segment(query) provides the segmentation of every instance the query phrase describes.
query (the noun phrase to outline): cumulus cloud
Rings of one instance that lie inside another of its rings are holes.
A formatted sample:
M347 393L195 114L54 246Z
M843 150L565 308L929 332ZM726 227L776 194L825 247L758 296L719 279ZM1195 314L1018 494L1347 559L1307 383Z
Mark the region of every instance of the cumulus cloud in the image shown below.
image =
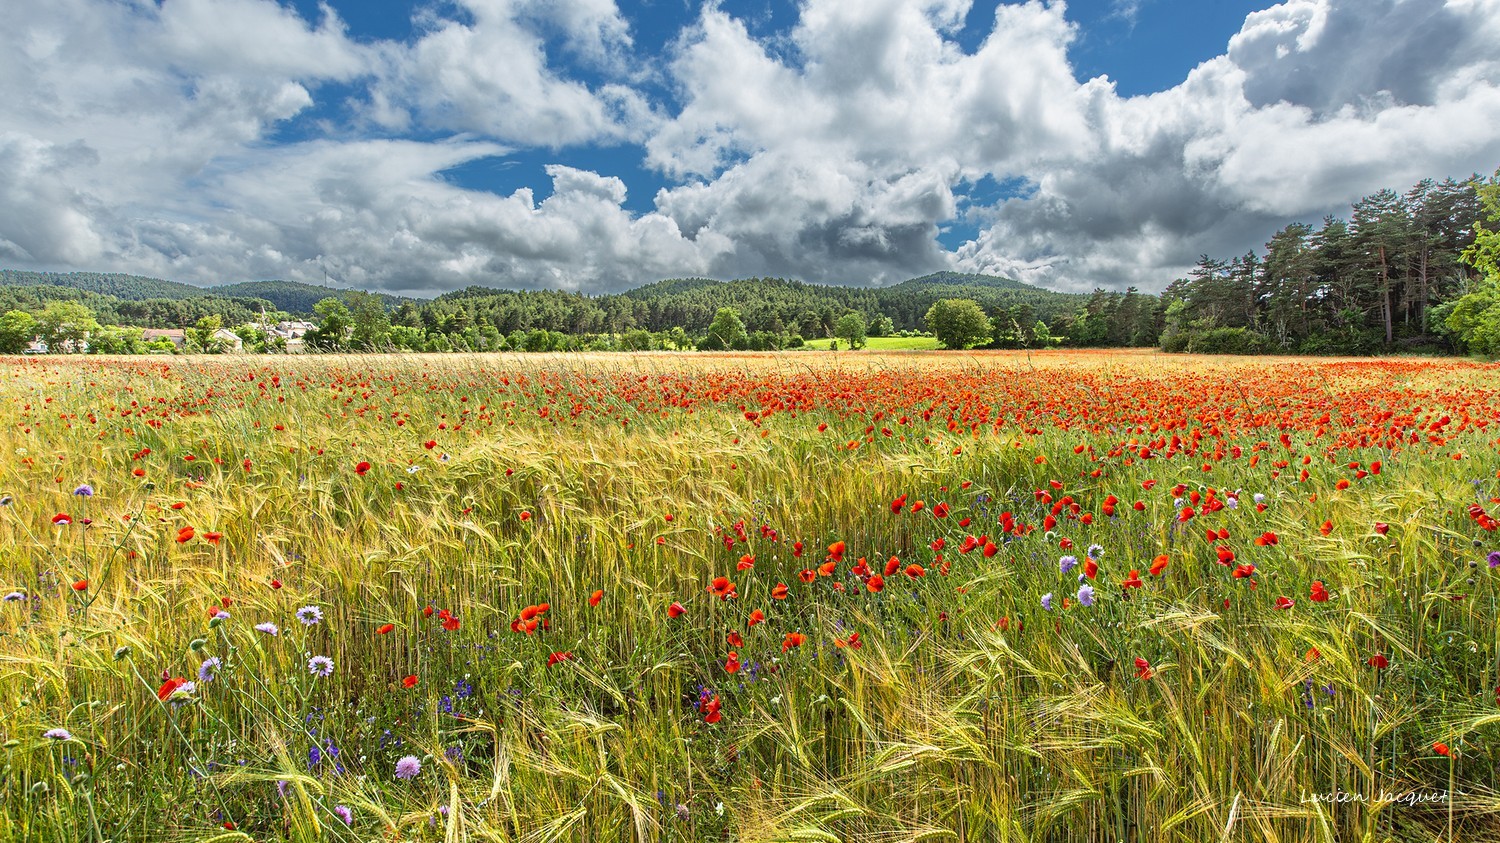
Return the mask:
M791 29L765 37L714 3L684 22L664 57L639 52L631 18L611 0L462 0L419 7L412 36L399 42L356 37L330 4L309 20L274 0L58 0L16 6L0 36L0 78L23 95L0 98L0 257L7 265L132 271L203 283L265 277L338 280L377 289L428 293L475 284L602 291L678 275L780 275L843 283L886 283L945 267L992 273L1063 289L1162 287L1203 253L1243 254L1291 218L1314 219L1376 189L1494 168L1500 148L1500 9L1486 0L1290 0L1251 14L1218 55L1165 92L1122 98L1106 78L1078 80L1068 55L1079 33L1062 2L1000 4L979 39L959 38L971 11L969 0L805 0ZM537 149L552 157L543 183L495 193L459 187L443 174L468 163ZM621 149L667 180L648 210L628 211L626 174L572 165L571 150ZM983 202L964 194L985 177L1028 189ZM954 220L978 227L972 239L950 250L938 236ZM1114 10L1128 19L1142 4L1116 1Z

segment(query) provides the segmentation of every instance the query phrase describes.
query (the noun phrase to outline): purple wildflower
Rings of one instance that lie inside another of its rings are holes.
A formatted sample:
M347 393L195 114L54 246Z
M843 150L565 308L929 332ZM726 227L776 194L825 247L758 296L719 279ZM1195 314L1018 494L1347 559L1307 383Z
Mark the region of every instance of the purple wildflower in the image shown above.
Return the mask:
M395 770L395 774L398 779L407 780L414 778L421 773L421 764L419 759L413 755L406 755L397 761Z

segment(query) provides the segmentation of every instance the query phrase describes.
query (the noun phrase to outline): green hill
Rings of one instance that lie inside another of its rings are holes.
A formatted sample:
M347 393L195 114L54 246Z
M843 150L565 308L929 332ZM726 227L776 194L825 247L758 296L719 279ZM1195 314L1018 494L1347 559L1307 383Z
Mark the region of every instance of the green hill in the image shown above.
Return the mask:
M15 287L52 287L69 288L125 300L164 299L184 299L205 295L205 288L143 276L113 273L80 272L58 273L0 269L0 286Z

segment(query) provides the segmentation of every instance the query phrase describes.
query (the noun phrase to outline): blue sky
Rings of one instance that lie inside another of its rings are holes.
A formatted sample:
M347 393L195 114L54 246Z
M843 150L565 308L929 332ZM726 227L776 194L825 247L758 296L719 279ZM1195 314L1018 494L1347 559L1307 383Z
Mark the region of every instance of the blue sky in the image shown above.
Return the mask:
M421 295L475 285L604 292L668 277L779 275L826 283L887 284L942 268L999 274L1058 289L1161 288L1202 254L1244 254L1290 220L1315 220L1376 189L1493 170L1500 161L1500 7L1475 0L1088 0L1002 3L995 0L840 0L684 2L680 0L160 0L154 3L58 0L9 8L0 36L0 75L14 94L0 100L0 266L135 272L203 284L275 277L338 283Z

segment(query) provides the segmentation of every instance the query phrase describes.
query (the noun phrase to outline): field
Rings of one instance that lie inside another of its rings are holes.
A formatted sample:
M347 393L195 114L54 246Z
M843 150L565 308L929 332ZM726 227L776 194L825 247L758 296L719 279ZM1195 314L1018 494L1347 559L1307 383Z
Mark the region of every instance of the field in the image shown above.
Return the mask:
M1459 361L1233 360L1137 353L1049 352L1025 354L423 356L298 358L14 359L0 361L0 591L1 841L250 840L716 840L1205 841L1478 840L1499 838L1500 600L1500 367Z
M939 346L937 339L933 337L869 337L866 341L866 349L873 351L886 350L936 350ZM828 339L815 339L806 341L804 348L818 350L828 350L834 340ZM847 350L847 344L840 341L841 350Z

